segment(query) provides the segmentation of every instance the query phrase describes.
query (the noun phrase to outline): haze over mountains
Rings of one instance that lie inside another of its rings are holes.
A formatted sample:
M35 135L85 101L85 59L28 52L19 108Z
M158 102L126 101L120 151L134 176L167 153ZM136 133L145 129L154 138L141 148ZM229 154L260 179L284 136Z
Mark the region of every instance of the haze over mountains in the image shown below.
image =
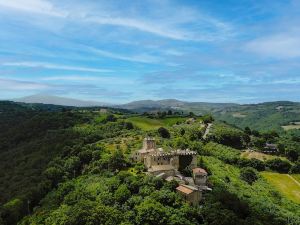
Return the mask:
M247 107L248 108L252 106L270 105L278 106L285 105L289 105L293 104L298 105L298 102L284 101L279 101L251 104L225 103L198 102L183 101L175 99L149 100L143 100L133 101L128 103L122 104L112 104L108 102L96 101L82 100L71 98L49 95L35 94L37 95L33 95L15 99L11 100L15 102L30 103L37 103L58 105L67 106L83 107L100 106L111 106L117 108L121 108L130 110L138 112L142 112L154 110L165 110L169 109L186 111L189 110L195 112L208 113L217 112L221 111L226 108L228 110L241 107L243 108Z
M128 110L139 113L161 111L165 111L169 110L183 112L187 113L192 112L199 115L212 114L216 119L225 121L241 128L248 126L252 129L262 130L282 130L282 127L294 122L300 122L300 103L296 102L284 101L269 102L254 104L217 103L199 102L187 102L174 99L154 100L147 100L135 101L124 104L116 105L101 102L89 101L85 101L69 98L45 95L34 95L13 100L17 102L32 103L40 103L65 106L88 107L96 106L97 107L110 107Z
M12 100L16 102L31 103L38 103L49 104L67 106L85 107L98 106L107 106L111 104L101 102L93 101L87 101L70 98L56 96L48 95L44 95L36 94L38 95L33 95L24 97L22 98L14 99Z

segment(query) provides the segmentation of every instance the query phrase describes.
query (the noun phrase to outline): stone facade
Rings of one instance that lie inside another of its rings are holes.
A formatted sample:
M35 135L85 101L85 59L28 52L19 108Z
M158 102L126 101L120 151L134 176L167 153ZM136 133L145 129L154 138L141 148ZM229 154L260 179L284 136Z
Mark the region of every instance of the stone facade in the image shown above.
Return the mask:
M191 168L195 168L197 164L197 153L189 150L172 150L174 151L166 152L157 151L159 152L152 152L144 156L144 163L146 167L147 168L151 168L152 166L163 165L170 165L174 167L174 169L178 170L182 167L184 167L188 166Z
M202 191L193 186L180 184L176 189L177 193L179 193L185 200L186 201L195 206L198 205L202 198Z
M162 167L162 170L166 170L166 166L173 170L178 170L187 166L188 166L192 169L196 167L197 161L197 153L193 151L188 150L173 150L169 152L165 152L160 148L156 148L155 139L149 137L144 139L143 144L143 148L135 152L131 156L131 160L134 162L142 162L148 170L149 172L154 171L159 171L159 166L164 166L164 168Z
M155 139L153 138L146 137L143 141L143 148L137 151L130 155L132 156L130 157L133 162L140 162L144 163L144 159L148 154L153 153L161 150L157 149L156 148Z
M193 177L195 185L200 186L206 186L207 178L207 173L204 169L200 168L194 168L193 171Z

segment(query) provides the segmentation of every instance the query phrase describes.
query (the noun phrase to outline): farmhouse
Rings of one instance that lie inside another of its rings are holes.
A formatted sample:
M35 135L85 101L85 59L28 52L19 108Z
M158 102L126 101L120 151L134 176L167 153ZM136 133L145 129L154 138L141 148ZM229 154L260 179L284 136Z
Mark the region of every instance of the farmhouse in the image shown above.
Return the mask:
M262 151L263 153L268 154L277 154L279 151L276 144L272 144L266 143L266 144L263 150Z
M191 203L191 204L195 206L198 205L202 197L202 192L200 191L194 186L180 184L176 189L176 190L186 201Z

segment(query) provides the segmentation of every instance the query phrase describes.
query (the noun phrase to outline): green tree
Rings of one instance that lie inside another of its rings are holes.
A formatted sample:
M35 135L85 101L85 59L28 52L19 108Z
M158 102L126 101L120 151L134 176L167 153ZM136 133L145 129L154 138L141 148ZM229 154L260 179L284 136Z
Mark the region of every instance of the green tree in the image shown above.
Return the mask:
M108 114L110 115L107 115L104 121L109 122L116 122L117 120L117 118L112 114Z
M242 168L240 172L240 178L245 181L249 184L252 185L259 177L258 173L254 168L250 167L244 167L246 168Z
M136 219L136 223L140 225L163 225L167 224L168 218L168 212L164 206L160 203L156 201L151 199L148 199L144 201L139 205L135 207L135 208L137 212Z
M18 198L11 200L5 204L4 203L3 210L3 214L2 216L7 223L8 224L16 224L22 217L26 212L26 205L24 201Z
M282 173L288 173L291 168L292 165L287 161L286 160L282 160L279 158L274 158L276 159L267 160L266 162L266 166L275 171Z
M161 137L164 138L170 138L170 132L165 128L164 127L160 127L159 129L158 127L158 132Z
M116 191L115 190L114 196L116 200L117 201L121 203L123 203L130 198L131 194L130 190L129 190L125 184L121 184L123 185L120 185Z

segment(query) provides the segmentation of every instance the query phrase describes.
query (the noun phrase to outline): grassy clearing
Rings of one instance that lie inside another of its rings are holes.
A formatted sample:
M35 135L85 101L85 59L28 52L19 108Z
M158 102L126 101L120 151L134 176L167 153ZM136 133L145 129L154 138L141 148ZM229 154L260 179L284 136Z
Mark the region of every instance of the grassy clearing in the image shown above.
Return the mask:
M126 120L126 121L131 122L136 126L144 130L150 130L157 129L162 126L163 126L163 124L160 120L147 118L143 117L131 117L127 119Z
M300 203L300 186L292 177L287 174L282 174L271 172L261 172L262 176L266 178L269 183L273 186L285 196L291 200L297 203Z
M264 161L267 160L273 159L276 158L281 158L283 160L287 160L283 157L280 157L272 155L265 154L260 152L250 151L247 150L247 151L241 153L241 157L244 158L250 159L253 158Z
M136 116L138 117L131 117L126 119L126 121L131 122L136 126L144 130L153 130L163 126L171 126L177 123L178 122L182 122L186 120L186 118L177 117L173 117L161 119L153 119L144 117L140 117Z
M236 118L244 118L248 115L243 114L239 112L235 112L237 113L233 113L232 116Z
M292 176L292 177L300 183L300 174L294 174L290 176Z
M300 124L289 124L291 125L282 126L283 129L286 130L296 129L300 129Z

